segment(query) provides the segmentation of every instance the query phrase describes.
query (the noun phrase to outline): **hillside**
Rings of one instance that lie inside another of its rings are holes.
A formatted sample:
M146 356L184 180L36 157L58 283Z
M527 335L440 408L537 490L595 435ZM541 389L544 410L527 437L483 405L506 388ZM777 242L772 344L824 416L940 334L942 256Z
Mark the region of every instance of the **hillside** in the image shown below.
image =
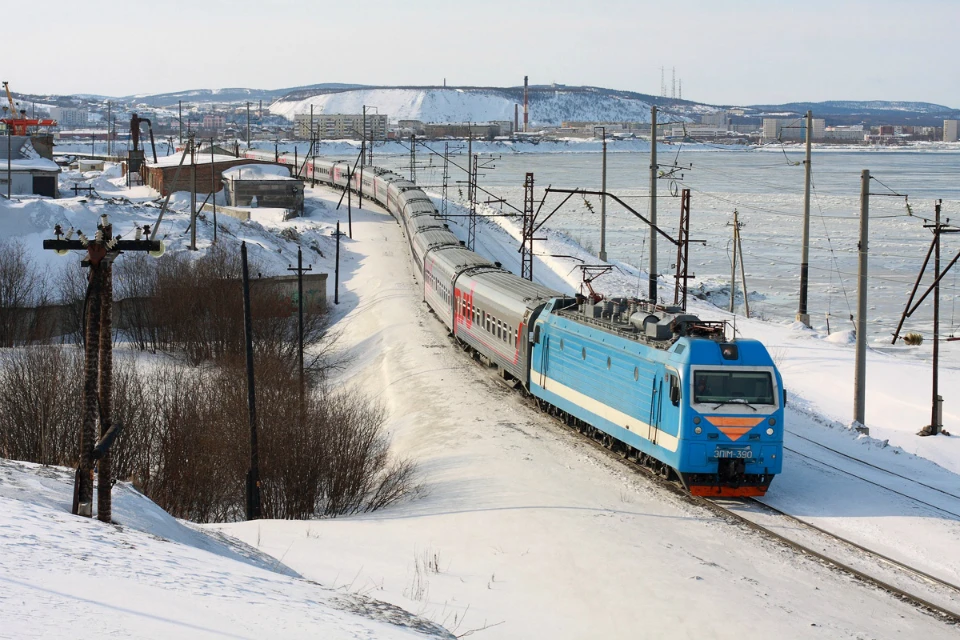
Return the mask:
M359 113L364 105L376 105L380 113L388 114L391 120L409 119L427 122L510 121L514 120L515 106L519 105L522 119L523 87L506 88L398 87L394 88L365 88L305 96L303 91L288 95L271 105L271 112L292 119L295 114L309 112L312 104L316 113ZM662 98L641 94L590 87L558 87L532 86L529 93L530 124L534 126L556 126L565 121L649 122L651 105L666 102ZM715 111L714 107L683 101L671 101L670 110L698 113ZM673 116L673 119L691 120L689 116Z

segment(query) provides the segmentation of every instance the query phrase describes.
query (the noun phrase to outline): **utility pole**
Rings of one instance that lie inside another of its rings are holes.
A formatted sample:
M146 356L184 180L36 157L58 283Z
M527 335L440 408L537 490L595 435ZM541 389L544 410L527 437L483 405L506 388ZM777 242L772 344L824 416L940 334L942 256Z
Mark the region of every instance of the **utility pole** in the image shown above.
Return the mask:
M731 275L729 311L733 314L735 311L736 274L736 270L738 255L738 233L740 224L738 218L738 211L735 209L733 213L733 231L732 252Z
M865 422L865 379L866 375L867 291L868 269L868 227L870 174L869 170L863 170L861 176L861 203L858 277L858 313L856 325L856 356L854 390L855 394L854 417L854 428L861 433L870 434Z
M311 147L309 155L314 156L314 105L311 103L310 108L309 138L311 143Z
M447 200L448 196L449 168L449 142L444 142L444 158L442 184L441 217L445 221L447 220L448 208Z
M216 244L217 240L217 220L216 197L217 190L216 185L215 159L214 150L214 141L211 137L211 195L213 210L213 243Z
M736 230L736 243L740 258L740 269L742 286L744 298L745 317L750 318L750 314L748 296L748 289L745 276L745 269L742 246L742 237L740 233L740 227L738 226Z
M470 174L470 178L468 183L469 201L470 205L468 223L468 239L467 246L469 250L474 251L476 242L477 212L477 202L476 198L479 158L479 154L474 154L468 161L468 170Z
M468 179L467 183L469 208L467 249L474 251L476 232L476 207L474 195L474 187L476 176L476 164L472 152L472 122L468 124L468 143L467 166Z
M183 144L183 132L182 109L182 100L178 100L178 112L179 134L179 144Z
M106 153L109 157L111 154L111 120L112 104L110 100L107 103L108 108L107 129L107 136Z
M602 262L607 260L606 243L606 200L607 156L607 146L605 132L605 127L601 126L599 127L594 127L594 132L599 128L602 132L602 183L601 190L604 194L601 198L601 217L599 258Z
M8 190L7 197L8 201L11 200L12 194L12 139L11 135L12 131L12 126L8 125L6 126L7 132L8 147L7 178ZM3 106L3 111L5 112L9 109ZM14 113L11 117L16 117Z
M248 100L246 103L246 118L247 122L246 127L246 136L247 148L250 149L250 137L251 133L250 126L250 104L251 104Z
M336 243L335 268L334 304L339 304L339 273L340 251L340 240L341 236L339 219L336 225Z
M410 181L416 184L416 135L411 133L410 146Z
M657 233L656 229L657 221L657 174L658 170L657 157L657 108L654 104L651 108L651 146L650 169L650 227L649 276L648 299L654 305L657 300Z
M521 253L521 278L533 281L533 263L534 259L533 252L534 219L535 215L534 208L534 173L527 172L524 183L525 193L522 226Z
M144 239L142 234L150 235L147 227L137 228L135 240L119 240L119 236L113 237L113 229L106 215L102 215L93 239L77 231L78 239L72 239L73 229L64 234L59 224L54 229L56 240L43 240L43 249L56 251L61 254L74 250L85 250L83 264L89 267L89 284L85 300L84 381L84 402L80 441L80 455L75 480L72 514L92 517L93 485L94 466L98 466L98 519L104 522L111 522L112 502L111 494L113 482L110 449L122 427L112 421L112 263L122 251L138 251L159 252L162 242Z
M960 232L960 228L951 227L946 224L941 223L941 210L942 200L937 200L935 207L935 225L923 225L927 228L934 228L934 282L910 313L914 311L932 289L934 296L933 310L934 314L933 337L932 407L930 424L922 429L917 435L923 436L947 434L943 429L942 416L943 397L939 393L939 345L940 337L939 333L940 281L955 264L960 256L960 251L942 272L941 270L941 235L945 233L955 233Z
M190 150L191 164L191 239L190 250L197 250L196 241L197 207L197 179L196 158L195 139L192 134L187 142Z
M687 280L694 274L688 274L689 266L689 248L690 210L691 192L689 188L683 188L681 195L681 209L678 233L676 268L676 279L674 301L674 305L680 305L685 312L687 305Z
M932 405L931 420L928 431L932 435L938 435L942 429L942 398L939 394L938 378L939 352L939 323L940 289L939 278L940 274L941 244L940 239L941 233L941 207L942 201L938 200L935 206L935 224L934 287L933 311L934 315L932 355L933 360L932 385Z
M795 319L805 325L810 328L810 317L808 311L809 238L810 218L811 173L812 121L812 111L808 110L806 114L806 141L805 164L805 186L803 208L802 241L802 250L800 278L799 308Z
M254 362L250 292L246 242L242 242L241 247L244 325L244 334L246 349L246 360L248 403L248 410L250 433L250 465L246 480L246 520L260 519L261 515L261 509L256 407L255 392Z

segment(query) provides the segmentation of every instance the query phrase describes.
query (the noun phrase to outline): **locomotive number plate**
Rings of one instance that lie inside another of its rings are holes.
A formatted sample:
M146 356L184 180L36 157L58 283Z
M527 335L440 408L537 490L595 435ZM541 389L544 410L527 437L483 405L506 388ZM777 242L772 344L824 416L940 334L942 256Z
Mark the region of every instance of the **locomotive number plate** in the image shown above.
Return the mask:
M749 448L727 448L725 449L717 448L714 453L714 458L720 459L723 458L729 458L746 459L753 458L753 451Z

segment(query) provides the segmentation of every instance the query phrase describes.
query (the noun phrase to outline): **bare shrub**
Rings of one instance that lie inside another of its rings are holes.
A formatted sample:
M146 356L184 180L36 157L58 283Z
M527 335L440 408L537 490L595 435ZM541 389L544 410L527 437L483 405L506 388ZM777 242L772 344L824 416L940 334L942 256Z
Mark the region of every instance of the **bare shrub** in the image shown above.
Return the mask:
M132 252L117 261L114 268L114 297L122 302L118 303L117 325L124 327L128 339L141 351L156 350L158 339L156 322L153 317L154 304L152 299L156 295L158 274L156 260L141 252Z
M118 262L118 298L123 299L121 323L132 341L139 349L182 353L191 364L239 356L245 353L242 310L241 265L239 255L223 245L217 245L195 259L183 253L169 254L158 261L148 259L141 255ZM258 286L253 290L251 304L254 321L255 349L258 355L270 355L292 360L297 358L297 319L292 301ZM306 312L305 316L304 339L306 347L320 349L306 362L306 368L316 377L327 364L328 351L321 343L327 335L328 322L325 313ZM256 263L250 265L250 273L258 273Z
M22 243L18 240L0 240L0 347L11 347L18 344L48 340L52 332L51 317L47 314L39 313L36 309L48 304L47 283L43 272L34 265Z
M83 344L84 338L83 332L85 299L88 282L88 271L77 262L71 260L63 266L55 280L56 299L60 309L60 328L62 341L79 345Z
M31 347L9 351L3 355L0 368L0 457L50 464L71 466L75 465L82 407L81 397L83 369L81 354L75 350L67 350L57 347Z

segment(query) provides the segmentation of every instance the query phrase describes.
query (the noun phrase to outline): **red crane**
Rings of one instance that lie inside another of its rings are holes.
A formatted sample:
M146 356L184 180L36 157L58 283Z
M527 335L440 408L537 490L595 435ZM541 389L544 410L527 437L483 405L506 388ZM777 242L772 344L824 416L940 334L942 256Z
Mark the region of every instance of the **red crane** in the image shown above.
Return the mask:
M28 127L45 126L57 126L57 121L50 119L30 119L26 117L26 110L18 110L17 105L14 100L10 91L7 80L2 82L10 106L3 108L4 112L9 111L11 117L5 117L0 120L7 126L11 128L14 135L23 136L28 135Z

